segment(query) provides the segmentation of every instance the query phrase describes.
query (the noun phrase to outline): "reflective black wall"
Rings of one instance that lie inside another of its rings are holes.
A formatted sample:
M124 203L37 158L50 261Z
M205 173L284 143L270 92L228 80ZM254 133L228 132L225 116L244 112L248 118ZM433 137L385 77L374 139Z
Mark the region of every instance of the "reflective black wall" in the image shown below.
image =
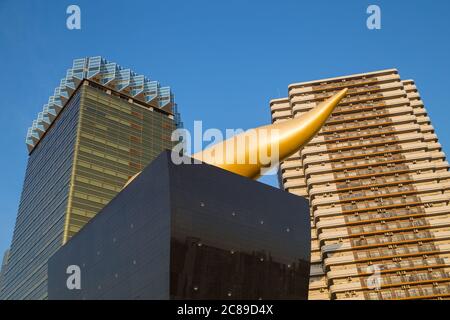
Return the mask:
M208 165L173 165L170 152L164 152L75 236L53 256L49 263L49 299L259 299L306 299L308 290L310 247L309 205L305 199ZM78 265L81 270L81 290L68 290L66 284L67 277L66 270L69 265Z

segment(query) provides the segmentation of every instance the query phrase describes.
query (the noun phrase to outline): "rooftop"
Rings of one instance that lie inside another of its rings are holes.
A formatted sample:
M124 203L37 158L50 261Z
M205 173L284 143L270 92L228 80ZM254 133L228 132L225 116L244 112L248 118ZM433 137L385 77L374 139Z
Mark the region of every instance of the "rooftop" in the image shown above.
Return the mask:
M154 108L159 108L175 114L177 125L181 124L172 93L170 87L162 87L158 81L151 80L144 76L137 74L130 69L122 67L116 63L108 61L100 56L91 57L75 59L71 68L67 70L65 78L61 79L60 84L54 91L54 95L50 96L47 104L43 105L43 110L39 113L37 119L33 121L32 126L28 129L26 140L28 151L31 152L45 133L81 82L85 79L89 80L116 91L127 95Z

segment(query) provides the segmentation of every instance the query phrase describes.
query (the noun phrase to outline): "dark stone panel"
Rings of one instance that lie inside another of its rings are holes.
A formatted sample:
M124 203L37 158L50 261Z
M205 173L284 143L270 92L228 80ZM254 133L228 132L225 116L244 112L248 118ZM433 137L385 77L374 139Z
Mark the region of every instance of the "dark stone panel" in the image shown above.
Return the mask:
M76 235L52 257L49 263L49 299L289 299L306 299L309 279L310 237L309 204L305 199L206 164L191 164L176 165L171 162L171 152L163 153L151 164ZM66 286L66 268L70 265L78 265L81 269L81 290L68 290Z

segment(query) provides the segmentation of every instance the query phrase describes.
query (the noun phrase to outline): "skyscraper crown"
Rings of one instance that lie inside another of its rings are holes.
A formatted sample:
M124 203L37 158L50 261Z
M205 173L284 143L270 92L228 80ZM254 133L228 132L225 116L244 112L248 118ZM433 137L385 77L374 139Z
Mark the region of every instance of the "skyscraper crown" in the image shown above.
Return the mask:
M55 88L54 95L50 96L47 104L43 105L43 110L38 115L37 119L33 121L32 125L28 130L26 138L26 144L30 153L37 144L77 87L84 79L88 79L111 89L127 95L152 107L160 108L175 114L177 126L181 125L174 101L174 97L171 91L170 87L162 87L157 81L151 80L143 75L138 75L130 69L122 67L116 63L108 61L100 56L74 59L72 68L68 69L66 73L66 77L61 80L59 86Z

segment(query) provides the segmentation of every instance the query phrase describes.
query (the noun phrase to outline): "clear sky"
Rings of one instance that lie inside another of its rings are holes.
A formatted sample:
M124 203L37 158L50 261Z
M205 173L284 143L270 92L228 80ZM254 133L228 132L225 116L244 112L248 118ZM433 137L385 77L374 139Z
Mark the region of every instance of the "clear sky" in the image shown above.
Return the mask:
M186 128L192 128L194 120L203 120L203 128L250 128L270 122L269 99L286 96L288 84L315 79L396 67L403 79L414 78L445 151L450 152L449 100L450 43L450 0L343 1L225 0L156 1L48 0L44 1L0 0L0 60L3 66L0 73L1 113L2 125L0 137L0 253L10 245L27 161L27 150L24 142L27 129L75 58L100 55L172 87ZM81 9L81 30L67 30L66 25L66 8L71 4L77 4ZM372 3L381 7L381 30L369 30L366 26L366 9ZM264 178L264 182L276 185L275 178Z

